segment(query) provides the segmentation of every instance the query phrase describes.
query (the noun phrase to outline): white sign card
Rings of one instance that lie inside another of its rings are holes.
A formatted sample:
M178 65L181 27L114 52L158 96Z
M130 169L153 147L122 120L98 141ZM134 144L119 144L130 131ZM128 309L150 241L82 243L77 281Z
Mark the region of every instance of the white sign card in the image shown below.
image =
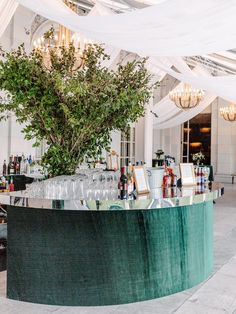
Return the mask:
M180 163L180 173L182 185L185 186L185 185L187 186L196 185L196 180L195 176L194 167L193 163Z
M149 185L148 182L146 170L144 167L140 166L135 166L133 169L134 173L134 177L136 188L138 194L142 194L149 193L150 191Z

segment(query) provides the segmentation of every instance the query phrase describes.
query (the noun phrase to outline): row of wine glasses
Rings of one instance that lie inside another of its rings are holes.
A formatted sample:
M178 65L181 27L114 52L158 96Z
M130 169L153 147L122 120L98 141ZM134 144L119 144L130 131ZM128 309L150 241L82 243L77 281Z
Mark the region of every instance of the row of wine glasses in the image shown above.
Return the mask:
M36 198L74 200L106 200L117 199L118 195L118 174L115 172L105 172L100 170L96 170L85 169L85 170L76 175L70 176L61 176L39 182L35 182L28 186L26 193L27 196Z

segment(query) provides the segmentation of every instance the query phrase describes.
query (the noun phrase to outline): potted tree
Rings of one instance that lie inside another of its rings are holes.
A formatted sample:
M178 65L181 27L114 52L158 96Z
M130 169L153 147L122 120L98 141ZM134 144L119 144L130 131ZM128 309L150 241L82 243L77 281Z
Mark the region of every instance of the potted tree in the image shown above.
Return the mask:
M39 145L42 140L46 140L48 148L42 159L42 164L46 167L50 176L74 174L78 164L86 158L95 158L100 155L103 148L108 149L111 139L110 135L112 130L124 130L129 123L134 122L145 113L145 105L148 101L151 89L150 76L145 67L145 59L130 62L125 65L119 65L116 71L110 70L102 65L102 60L110 57L105 54L103 47L98 45L88 47L83 56L83 66L78 69L74 46L60 47L60 53L52 49L47 64L45 64L42 52L34 49L30 54L26 53L23 44L18 49L10 52L0 51L3 59L0 63L0 88L9 94L9 102L0 104L1 119L6 118L9 112L14 113L19 123L24 124L23 132L26 140L35 139L35 146Z

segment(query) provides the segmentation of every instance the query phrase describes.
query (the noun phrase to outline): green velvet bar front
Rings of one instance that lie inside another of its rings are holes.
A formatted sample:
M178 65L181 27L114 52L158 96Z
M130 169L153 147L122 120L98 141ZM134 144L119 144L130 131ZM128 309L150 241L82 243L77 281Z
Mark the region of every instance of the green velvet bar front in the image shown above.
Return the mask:
M45 304L83 306L108 305L134 302L156 298L172 294L189 288L201 282L209 276L213 269L213 206L211 201L194 205L145 210L127 210L89 211L36 209L8 206L8 249L7 282L7 298Z

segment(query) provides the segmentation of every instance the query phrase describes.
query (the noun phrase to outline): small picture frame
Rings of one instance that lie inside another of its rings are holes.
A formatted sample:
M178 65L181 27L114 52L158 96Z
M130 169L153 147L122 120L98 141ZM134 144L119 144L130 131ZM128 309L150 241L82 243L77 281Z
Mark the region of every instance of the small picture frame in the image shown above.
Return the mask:
M179 168L180 166L180 174L182 185L183 186L191 186L196 185L196 179L195 174L194 167L193 163L180 163Z
M150 192L150 190L147 176L146 169L142 166L134 166L133 169L135 185L136 186L137 194L146 194Z

